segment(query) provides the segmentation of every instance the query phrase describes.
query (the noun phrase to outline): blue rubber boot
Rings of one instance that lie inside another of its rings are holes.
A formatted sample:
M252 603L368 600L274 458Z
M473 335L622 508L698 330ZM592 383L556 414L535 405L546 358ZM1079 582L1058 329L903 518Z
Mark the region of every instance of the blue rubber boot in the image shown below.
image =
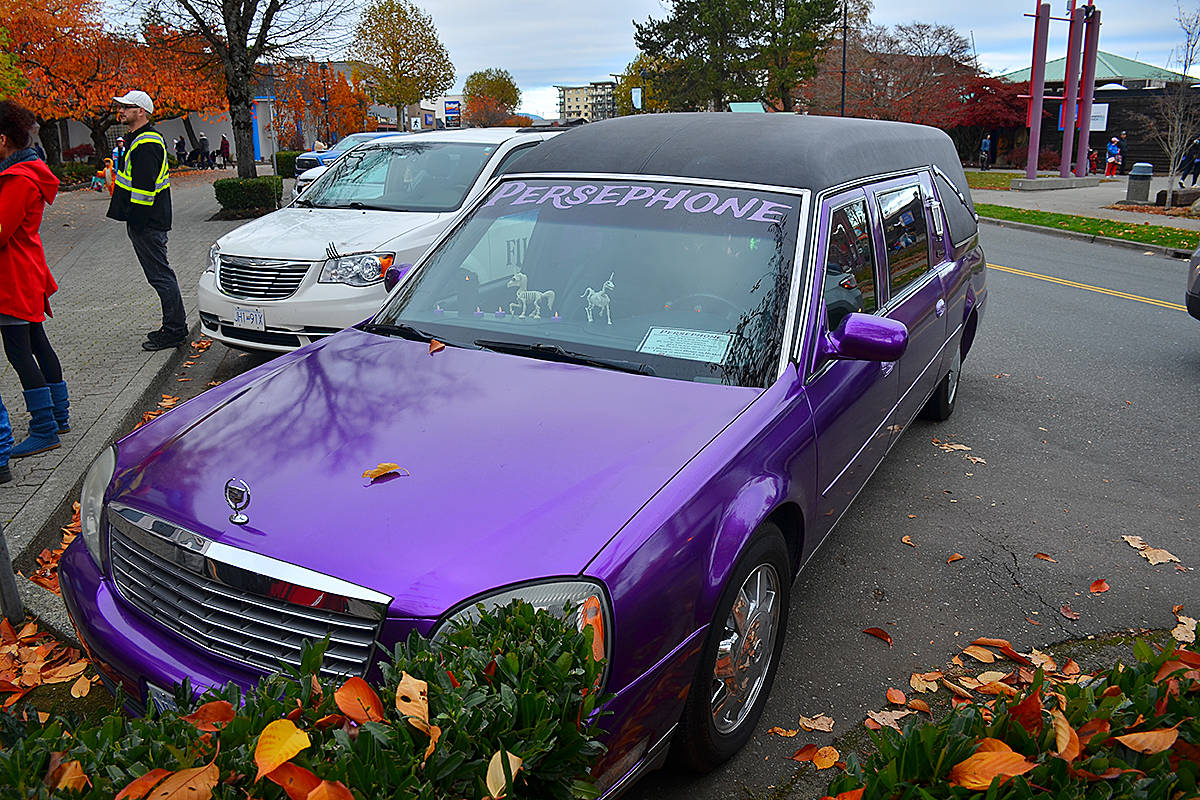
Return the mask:
M14 446L10 454L12 458L19 458L43 452L60 446L51 393L49 387L42 387L24 391L26 406L32 417L30 424L30 434L28 438Z
M13 444L10 421L6 408L0 399L0 484L11 482L12 476L8 463Z
M50 391L53 404L53 413L57 426L57 434L64 434L70 432L69 415L69 409L70 405L67 388L65 381L47 384Z

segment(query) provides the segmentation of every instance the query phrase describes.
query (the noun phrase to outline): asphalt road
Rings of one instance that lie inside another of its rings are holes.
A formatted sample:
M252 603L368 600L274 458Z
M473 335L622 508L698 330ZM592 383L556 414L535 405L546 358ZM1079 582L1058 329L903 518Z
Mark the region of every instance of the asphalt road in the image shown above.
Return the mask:
M786 758L803 742L826 743L860 728L867 711L883 709L886 687L906 688L910 673L942 667L974 637L1007 637L1021 650L1130 629L1172 627L1172 605L1200 612L1200 587L1191 568L1200 564L1200 344L1200 321L1160 304L1183 304L1185 261L987 225L981 231L989 263L1054 279L990 270L990 305L964 369L956 413L945 423L917 422L902 436L852 508L795 582L784 659L756 737L737 757L711 775L696 777L665 770L649 775L626 795L637 800L703 800L757 794L788 779L798 765ZM771 725L796 728L796 717L824 712L835 720L834 732L784 739L765 733ZM1176 555L1187 569L1151 565L1119 537L1133 534ZM213 359L214 376L223 379L266 360L232 353ZM790 797L818 797L831 773L797 786ZM895 647L860 633L873 625L889 631ZM972 447L969 453L941 451L934 438ZM1107 578L1111 591L1092 596L1087 589L1096 578ZM1081 618L1072 622L1058 610L1067 602ZM1057 562L1034 559L1037 552L1049 553ZM167 383L163 393L184 388ZM953 552L964 558L947 565Z

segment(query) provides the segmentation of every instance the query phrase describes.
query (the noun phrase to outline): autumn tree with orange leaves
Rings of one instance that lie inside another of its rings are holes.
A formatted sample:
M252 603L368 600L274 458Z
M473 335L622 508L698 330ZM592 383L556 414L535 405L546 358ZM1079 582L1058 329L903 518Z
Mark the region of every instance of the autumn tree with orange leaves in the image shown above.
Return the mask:
M273 69L275 93L274 124L276 132L283 138L293 131L315 130L317 137L331 143L351 133L375 127L367 121L370 101L360 82L356 79L326 65L308 61L290 60Z

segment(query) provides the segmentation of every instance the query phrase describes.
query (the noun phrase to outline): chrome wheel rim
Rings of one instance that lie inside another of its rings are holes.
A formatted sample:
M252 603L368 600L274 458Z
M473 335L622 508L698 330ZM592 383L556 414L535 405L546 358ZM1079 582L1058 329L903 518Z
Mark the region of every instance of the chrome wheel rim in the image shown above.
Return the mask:
M961 350L956 348L955 358L951 366L947 377L948 383L947 400L951 405L955 401L961 368Z
M711 691L711 709L714 726L719 733L726 734L738 728L748 715L764 686L772 661L780 614L779 601L779 576L771 564L760 564L746 578L739 590L718 642Z

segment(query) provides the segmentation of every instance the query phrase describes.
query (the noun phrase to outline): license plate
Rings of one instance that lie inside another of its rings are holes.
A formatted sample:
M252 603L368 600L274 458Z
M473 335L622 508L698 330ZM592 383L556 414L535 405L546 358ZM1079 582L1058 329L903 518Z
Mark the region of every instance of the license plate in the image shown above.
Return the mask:
M235 306L234 321L234 327L243 328L261 331L265 331L265 317L263 311L259 308Z
M148 698L160 712L169 710L178 712L178 708L173 693L149 683L146 684Z

